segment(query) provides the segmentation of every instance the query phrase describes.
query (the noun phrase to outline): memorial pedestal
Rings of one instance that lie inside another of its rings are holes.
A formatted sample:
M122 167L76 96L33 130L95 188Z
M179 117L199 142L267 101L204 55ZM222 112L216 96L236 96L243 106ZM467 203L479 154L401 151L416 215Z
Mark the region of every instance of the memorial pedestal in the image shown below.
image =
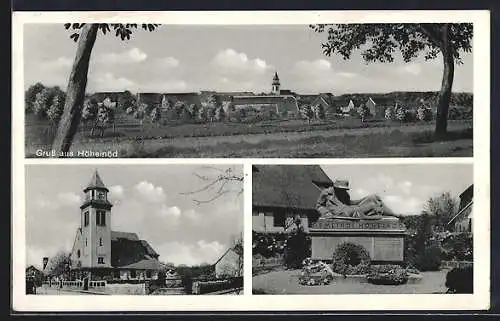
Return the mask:
M372 261L381 262L400 262L404 260L404 237L406 233L406 227L397 218L391 217L385 217L377 219L363 219L355 220L342 218L324 219L320 219L308 230L311 238L312 253L311 258L315 260L330 261L337 246L345 242L349 242L363 246L369 253Z

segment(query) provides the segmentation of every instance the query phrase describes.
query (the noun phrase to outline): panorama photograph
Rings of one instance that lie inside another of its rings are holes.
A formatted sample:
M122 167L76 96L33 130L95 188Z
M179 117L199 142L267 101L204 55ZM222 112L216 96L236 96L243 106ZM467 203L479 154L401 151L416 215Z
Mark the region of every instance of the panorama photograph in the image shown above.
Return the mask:
M336 24L322 25L206 25L106 24L71 23L63 24L32 24L24 24L25 156L31 158L66 157L89 158L117 157L130 158L174 158L181 157L210 158L239 157L304 158L396 157L473 157L473 27L471 23Z

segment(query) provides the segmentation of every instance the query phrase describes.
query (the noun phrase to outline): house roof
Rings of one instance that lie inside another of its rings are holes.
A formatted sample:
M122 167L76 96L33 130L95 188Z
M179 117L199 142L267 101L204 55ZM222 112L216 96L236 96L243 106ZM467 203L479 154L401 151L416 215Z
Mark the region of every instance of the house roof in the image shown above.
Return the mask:
M156 268L159 263L158 259L159 255L146 241L138 239L136 233L130 233L118 232L112 231L111 250L111 264L113 267L145 269L148 267ZM117 235L122 236L126 237L117 237Z
M163 264L159 261L156 259L144 259L139 261L128 265L122 266L120 267L123 268L131 269L150 270L158 270L162 268Z
M86 190L98 188L101 189L108 190L104 184L97 170L98 169L96 169L90 181L85 189Z
M213 265L215 265L221 261L228 253L232 251L232 252L236 253L232 247L231 247L227 249L220 257Z
M252 204L257 207L276 207L300 209L314 210L320 193L320 187L332 185L332 181L324 172L319 165L268 165L264 166L258 165L254 165L252 184L252 195L253 199Z
M463 213L472 206L473 201L471 201L461 209L458 212L448 223L448 225L454 222L457 218L461 217L462 212ZM469 213L468 217L472 216L471 215L471 213Z
M119 239L126 239L134 241L139 241L139 239L136 233L128 232L115 231L111 231L111 240L114 241L115 241Z

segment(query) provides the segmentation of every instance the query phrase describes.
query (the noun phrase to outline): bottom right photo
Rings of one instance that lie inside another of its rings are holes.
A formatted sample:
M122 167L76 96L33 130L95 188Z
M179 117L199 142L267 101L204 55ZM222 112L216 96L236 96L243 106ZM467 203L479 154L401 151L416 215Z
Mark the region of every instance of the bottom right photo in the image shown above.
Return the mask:
M368 294L372 293L403 294L428 294L473 293L473 165L461 163L449 164L276 165L252 165L252 294Z

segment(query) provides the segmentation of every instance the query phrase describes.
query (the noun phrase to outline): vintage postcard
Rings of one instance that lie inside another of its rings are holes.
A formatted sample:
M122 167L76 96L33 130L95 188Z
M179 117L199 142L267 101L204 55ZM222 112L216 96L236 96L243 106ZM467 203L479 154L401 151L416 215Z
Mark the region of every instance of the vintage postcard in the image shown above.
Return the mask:
M13 12L12 198L12 312L90 312L249 311L486 310L490 305L490 12L482 11L273 11L175 12Z

